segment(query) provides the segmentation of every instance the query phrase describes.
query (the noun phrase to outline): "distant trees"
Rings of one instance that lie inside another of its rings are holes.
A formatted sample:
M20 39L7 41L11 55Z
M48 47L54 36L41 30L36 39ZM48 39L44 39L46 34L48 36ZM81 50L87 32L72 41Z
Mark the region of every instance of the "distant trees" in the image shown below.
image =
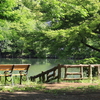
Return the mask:
M35 30L39 29L37 27L37 23L40 21L36 20L36 16L33 13L31 9L30 9L26 6L24 4L21 0L1 0L0 3L0 44L2 45L2 49L1 52L3 53L3 57L5 55L14 57L19 56L26 55L24 56L30 55L30 48L31 47L33 51L32 50L32 54L34 50L32 47L34 47L30 45L32 44L26 44L31 40L27 40L28 37L30 37L30 34L34 34L34 30ZM31 37L31 39L33 38L35 37ZM3 42L3 46L2 44Z

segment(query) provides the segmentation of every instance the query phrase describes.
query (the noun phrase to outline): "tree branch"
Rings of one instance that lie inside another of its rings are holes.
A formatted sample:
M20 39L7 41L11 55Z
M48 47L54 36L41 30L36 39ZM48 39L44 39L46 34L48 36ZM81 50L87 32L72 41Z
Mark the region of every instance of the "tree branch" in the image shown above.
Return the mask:
M99 52L100 52L100 49L94 47L87 44L82 41L81 41L84 45L90 48Z

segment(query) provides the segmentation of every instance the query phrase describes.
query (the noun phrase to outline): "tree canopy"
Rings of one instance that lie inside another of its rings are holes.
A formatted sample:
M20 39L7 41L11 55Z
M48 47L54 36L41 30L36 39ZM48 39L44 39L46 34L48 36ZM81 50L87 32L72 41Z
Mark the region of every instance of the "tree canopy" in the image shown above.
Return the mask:
M1 52L4 54L9 55L14 55L16 54L20 56L28 56L26 55L33 57L78 57L80 58L91 57L95 56L100 57L100 5L100 1L98 0L0 0L0 36Z

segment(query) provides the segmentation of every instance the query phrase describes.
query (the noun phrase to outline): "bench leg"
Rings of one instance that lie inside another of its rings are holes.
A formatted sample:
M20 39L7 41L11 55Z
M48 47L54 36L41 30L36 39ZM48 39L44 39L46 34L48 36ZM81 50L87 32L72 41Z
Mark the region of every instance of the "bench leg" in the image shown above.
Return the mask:
M5 83L4 83L6 86L7 76L5 76L5 77Z
M22 81L28 81L28 77L29 76L25 75L26 79L23 79L24 76L22 75L20 75L20 86L22 83Z
M26 78L27 76L27 81L29 85L29 80L27 75Z
M12 85L14 85L13 80L13 76L10 76L11 80L10 81L6 78L9 76L5 76L5 86L7 81L10 82L12 82Z
M22 82L22 75L20 75L20 86Z
M13 76L11 76L12 81L12 85L14 85Z
M0 82L1 80L1 75L0 77Z

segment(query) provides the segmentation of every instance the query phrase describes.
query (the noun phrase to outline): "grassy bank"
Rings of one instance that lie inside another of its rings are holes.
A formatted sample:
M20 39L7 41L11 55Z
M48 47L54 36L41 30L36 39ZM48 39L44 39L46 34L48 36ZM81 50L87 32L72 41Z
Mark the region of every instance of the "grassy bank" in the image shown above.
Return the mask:
M98 77L94 77L91 79L77 80L71 81L60 81L62 82L66 82L70 83L69 82L74 84L75 83L98 83L98 85L81 86L75 87L76 86L71 87L65 86L64 88L56 89L48 89L45 85L44 87L43 83L34 82L28 81L30 80L22 82L22 85L17 84L19 83L19 78L17 77L15 77L14 82L16 84L12 85L11 86L11 82L8 82L6 86L4 85L4 81L3 77L1 82L0 80L0 92L17 92L15 91L19 92L17 91L21 92L19 91L24 92L43 92L47 93L60 94L75 93L79 93L77 94L82 93L87 93L96 92L100 92L100 86L99 82L100 84L100 79L96 78Z
M28 81L30 82L25 82L21 85L15 84L14 86L10 85L5 86L3 85L0 86L0 92L39 92L52 93L56 95L60 94L61 95L65 95L70 93L71 94L83 94L87 93L100 92L100 85L99 84L97 85L81 86L75 87L76 86L70 87L66 86L65 88L55 89L47 89L46 86L45 86L41 83L32 82ZM85 82L86 82L86 80L82 80ZM87 82L89 81L88 79ZM99 83L99 80L98 81Z

